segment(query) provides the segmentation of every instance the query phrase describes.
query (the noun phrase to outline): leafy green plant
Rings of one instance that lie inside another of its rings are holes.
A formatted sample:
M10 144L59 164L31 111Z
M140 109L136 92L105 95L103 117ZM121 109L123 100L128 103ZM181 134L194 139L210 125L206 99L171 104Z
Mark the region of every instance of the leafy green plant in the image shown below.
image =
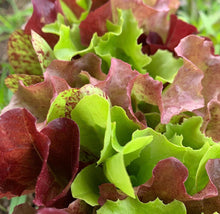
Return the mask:
M32 14L33 10L32 6L22 10L18 9L17 4L16 6L15 0L8 0L9 3L13 10L13 13L11 14L5 14L7 15L0 14L0 42L8 38L11 33L16 29L20 28L25 22L25 19Z
M0 117L0 145L1 149L0 170L0 196L11 199L11 211L43 214L52 213L56 214L79 213L88 214L97 213L108 214L113 212L117 214L126 212L131 213L213 213L219 209L219 186L220 146L219 141L220 99L220 57L213 54L213 43L198 35L196 27L181 20L175 14L178 8L178 0L173 0L171 4L167 4L162 0L154 1L112 0L107 1L77 0L73 1L65 0L32 0L34 9L31 17L23 30L17 30L9 37L8 50L10 63L15 71L3 81L14 94L9 104L2 111ZM34 208L15 197L34 192ZM7 103L7 90L3 88L3 100Z

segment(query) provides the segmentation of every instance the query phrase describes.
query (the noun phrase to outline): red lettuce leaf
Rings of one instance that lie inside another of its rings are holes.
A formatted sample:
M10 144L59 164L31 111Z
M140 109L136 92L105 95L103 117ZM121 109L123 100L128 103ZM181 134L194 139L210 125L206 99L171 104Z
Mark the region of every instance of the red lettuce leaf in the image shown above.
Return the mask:
M67 209L64 210L71 214L91 214L96 213L93 211L97 209L94 207L92 207L82 200L78 199L77 199L69 205Z
M29 191L33 191L34 190L38 175L40 174L43 162L45 165L49 152L49 148L50 142L49 138L42 133L39 133L35 126L36 119L26 110L17 108L7 112L0 117L0 146L1 150L0 163L0 196L3 197L5 196L9 198L15 196L23 194Z
M192 35L184 38L180 43L175 49L177 55L189 61L195 66L201 70L203 71L204 77L202 80L202 85L203 87L202 94L205 100L205 101L206 106L208 102L217 97L220 92L220 77L219 73L220 61L220 56L214 56L213 53L213 46L212 42L208 41L204 38L198 36Z
M140 38L138 40L139 43L142 43L142 49L143 53L145 53L149 55L153 55L159 49L166 49L174 53L175 53L174 49L179 43L181 39L191 34L195 34L199 32L197 30L194 26L187 23L179 19L178 19L176 15L172 14L170 17L170 24L168 34L167 32L166 42L164 43L160 35L156 32L149 32L148 36L147 34L142 34Z
M128 87L130 92L132 101L133 101L132 106L131 104L129 108L131 112L133 106L134 109L134 105L135 106L137 110L136 111L139 109L138 104L141 102L155 106L160 110L164 109L162 107L162 101L161 97L163 86L163 84L159 81L155 80L151 77L150 77L148 73L146 74L140 74L137 76L130 82ZM149 110L149 112L143 112L146 113L152 113L153 108L152 110ZM142 121L142 124L148 123L148 121Z
M53 208L43 208L39 210L38 209L37 214L67 214L69 213L65 211L65 210Z
M201 81L203 77L203 75L202 71L195 66L193 64L186 60L184 60L184 64L179 70L172 84L166 89L165 90L162 95L162 102L163 108L161 112L161 122L163 123L167 123L170 121L171 117L185 111L192 111L196 109L202 108L204 105L204 100L201 93L202 89Z
M175 199L184 202L187 208L187 213L201 213L203 206L200 205L204 203L203 202L207 200L211 200L218 195L218 191L215 185L216 184L212 178L212 173L209 166L210 165L206 165L207 172L209 176L210 180L206 187L200 192L192 196L187 193L184 184L186 180L188 175L188 171L186 167L178 160L172 157L160 161L156 166L153 171L153 176L149 181L142 185L138 187L137 195L141 201L146 203L157 198L158 197L166 203L173 201ZM213 211L216 207L214 204Z
M140 73L135 70L132 70L131 66L127 63L115 58L112 58L111 63L111 65L107 76L105 80L98 83L96 86L102 89L110 99L111 103L113 106L115 105L123 107L123 108L126 112L129 118L132 119L138 123L139 123L138 119L135 116L131 107L131 99L130 92L128 88L128 83Z
M218 133L219 129L219 122L217 122L219 116L219 112L220 106L219 107L220 87L220 75L219 71L220 65L220 56L213 55L213 44L208 40L204 38L192 35L181 40L180 44L175 48L177 55L181 57L190 64L195 70L199 70L204 75L200 83L202 87L201 94L204 100L204 108L203 108L194 112L204 118L203 131L211 137L216 141L219 141ZM217 123L214 125L215 121Z
M98 8L105 4L105 3L109 1L110 0L92 0L92 4L91 11L93 11Z
M46 72L44 76L45 77L44 82L41 82L34 85L29 86L25 86L21 81L19 84L17 92L14 94L8 106L7 106L2 110L2 114L3 113L11 109L18 107L22 107L27 109L37 118L38 122L43 122L46 118L50 105L52 98L58 95L60 92L65 90L69 88L69 87L65 80L55 76L51 77Z
M31 42L31 37L30 35L26 35L23 30L17 30L11 34L8 43L8 57L9 61L15 72L15 73L22 74L34 74L38 75L43 73L42 72L38 59Z
M185 22L179 19L178 19L176 15L171 15L170 18L170 27L165 45L167 46L167 49L173 52L174 52L174 48L178 45L181 39L191 34L197 34L198 32L196 27Z
M55 0L32 0L33 8L33 13L31 17L28 21L25 27L25 33L29 35L31 35L31 30L35 31L37 33L43 37L52 47L56 44L58 40L57 36L53 34L44 33L43 34L42 29L44 25L52 23L56 21L57 15L58 12L62 13L62 10L59 1Z
M36 194L34 202L39 206L47 206L66 207L73 200L70 196L70 201L68 201L69 196L67 194L70 188L70 186L78 170L79 154L79 132L78 127L75 122L69 119L65 118L58 118L49 123L41 132L45 135L48 136L51 142L49 156L46 164L44 165L36 185Z
M148 5L144 3L142 2L144 1L132 0L126 0L128 1L120 0L111 0L111 2L113 13L113 20L117 18L117 8L126 9L131 9L134 15L134 16L138 22L139 27L143 29L145 34L149 34L149 32L155 32L160 35L163 41L167 40L166 39L169 28L169 22L167 18L170 13L174 13L177 9L179 6L179 2L178 0L170 1L158 0L152 4Z
M99 190L100 198L99 196L98 202L101 206L105 204L104 203L108 200L114 201L121 200L125 199L127 196L123 193L118 190L117 189L114 184L108 183L104 183L106 184L102 184L99 186Z
M101 67L101 59L94 54L93 53L89 53L78 59L74 59L71 61L64 61L54 60L48 67L46 71L51 76L55 76L60 77L66 80L69 85L74 88L77 87L81 87L89 81L87 77L85 81L82 75L86 77L86 72L88 73L89 77L90 78L94 78L98 80L104 80L107 76L102 72Z
M83 8L81 8L76 2L78 1L74 0L63 0L63 1L69 8L74 14L77 18L80 18L81 14L84 12Z
M211 100L208 104L207 109L208 113L208 123L205 129L205 134L208 136L212 137L213 140L217 142L220 142L220 134L219 136L220 130L220 99L219 101L215 100Z
M93 214L95 209L96 208L92 207L85 202L81 200L77 199L69 205L68 208L61 209L53 208L42 208L37 211L37 214ZM18 213L13 213L16 214Z
M89 45L93 35L95 32L100 36L105 35L103 34L107 32L106 21L108 20L112 21L112 15L110 2L107 2L107 3L103 5L95 10L90 12L85 20L81 22L79 27L80 29L80 33L81 41L83 45L87 46Z

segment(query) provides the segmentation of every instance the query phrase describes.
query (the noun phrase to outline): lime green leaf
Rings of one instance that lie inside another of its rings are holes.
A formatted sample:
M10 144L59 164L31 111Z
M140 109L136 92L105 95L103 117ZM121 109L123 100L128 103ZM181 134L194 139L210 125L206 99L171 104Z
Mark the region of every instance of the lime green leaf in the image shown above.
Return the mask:
M103 172L102 168L93 164L88 166L82 170L80 172L76 177L74 180L74 181L71 186L71 188L72 196L76 198L84 200L84 201L92 206L98 205L99 191L99 190L98 186L106 182Z
M111 120L112 122L116 122L117 126L116 133L117 139L122 147L124 145L131 140L132 133L138 129L140 128L135 122L129 119L124 109L118 106L113 106L111 109Z
M147 203L143 203L141 202L137 199L133 199L128 197L129 198L127 198L123 200L119 200L115 202L111 201L107 201L97 212L97 214L113 214L111 213L118 214L125 214L123 213L130 214L152 214L156 213L161 214L186 214L186 209L183 203L179 201L174 200L174 201L168 204L163 204L163 202L158 199L155 200Z
M45 72L46 69L49 65L55 58L53 51L46 41L40 35L33 31L32 32L32 44L37 55L43 72Z
M146 68L150 75L152 77L157 80L162 81L163 83L167 82L172 83L174 79L174 78L177 73L179 69L183 64L183 60L181 58L177 59L173 57L172 53L166 50L158 50L152 57L151 55L152 60L150 64L148 64Z
M54 119L64 117L71 118L71 112L79 101L86 95L96 94L101 96L104 97L106 97L105 96L102 90L92 85L85 85L85 86L79 89L73 88L64 91L60 93L52 103L48 112L47 117L47 121L48 123Z
M102 36L100 41L97 46L94 47L95 53L107 62L108 66L110 66L110 62L112 57L120 59L130 64L132 68L142 73L144 73L147 71L143 68L152 60L148 56L143 54L141 50L141 45L138 45L137 42L138 37L141 35L142 31L138 27L137 21L135 19L131 11L123 11L119 10L119 17L120 17L118 25L121 27L119 32L117 27L117 32L109 32ZM112 30L113 25L109 22L107 22L107 28Z
M12 214L14 210L14 208L18 205L22 204L23 202L24 204L27 198L27 196L25 195L23 195L19 197L15 197L10 200L10 205L9 214Z
M77 51L77 50L73 42L72 43L72 38L69 25L68 27L62 24L60 27L60 36L59 40L55 46L54 49L54 53L57 59L70 61L73 55L73 53Z
M112 183L122 191L132 198L135 198L134 190L131 183L130 179L126 170L124 161L123 154L122 153L118 153L106 160L106 161L104 164L104 171L106 176L111 183Z
M104 98L97 95L90 95L92 96L87 96L83 97L71 112L71 119L75 121L78 125L80 130L80 146L84 147L94 155L97 157L100 157L100 152L103 148L106 129L108 122L109 113L110 109L110 105L108 101Z

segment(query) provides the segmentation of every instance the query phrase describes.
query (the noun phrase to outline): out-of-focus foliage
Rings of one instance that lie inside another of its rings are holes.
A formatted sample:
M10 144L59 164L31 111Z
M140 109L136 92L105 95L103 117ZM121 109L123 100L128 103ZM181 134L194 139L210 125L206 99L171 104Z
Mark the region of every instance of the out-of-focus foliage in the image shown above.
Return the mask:
M179 10L178 11L178 17L191 24L197 27L198 30L201 36L204 36L210 38L214 44L215 48L215 52L216 54L220 54L220 12L219 14L220 8L220 0L199 0L195 1L191 0L181 0L181 6Z

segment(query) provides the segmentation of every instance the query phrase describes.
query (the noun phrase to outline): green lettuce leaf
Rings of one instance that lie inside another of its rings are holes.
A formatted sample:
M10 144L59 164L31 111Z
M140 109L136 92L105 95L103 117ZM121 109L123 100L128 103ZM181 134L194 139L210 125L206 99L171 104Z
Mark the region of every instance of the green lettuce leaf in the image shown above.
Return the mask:
M152 60L150 64L148 64L146 68L150 75L152 77L157 80L162 81L163 83L167 82L172 83L174 79L174 78L177 73L179 69L183 64L183 60L180 58L178 59L174 58L172 53L166 50L158 50L152 57L151 55Z
M123 200L119 200L115 202L111 201L107 201L97 212L97 214L113 214L111 213L118 214L125 214L123 213L132 214L151 214L156 213L165 214L169 213L176 214L186 214L186 209L184 205L184 204L179 201L174 200L174 201L168 204L163 204L163 202L158 199L155 200L151 202L145 203L140 202L139 200L130 198L129 197Z
M143 54L141 50L141 45L137 45L137 39L141 34L143 30L139 29L136 21L131 11L127 10L125 11L119 10L119 20L117 24L112 23L107 20L107 27L109 31L104 35L100 37L95 33L91 41L90 45L86 49L82 49L82 46L77 47L77 44L81 44L80 40L79 33L77 26L74 26L74 28L71 28L62 24L60 26L60 38L58 42L54 48L54 52L57 59L66 60L70 60L74 56L79 55L83 55L89 52L93 52L103 59L103 68L106 73L109 68L112 56L121 59L128 63L132 65L133 69L135 69L142 73L146 73L146 69L143 68L151 61L151 58Z
M191 195L195 194L204 188L207 184L209 179L207 173L205 169L205 165L209 158L214 159L220 157L219 152L220 146L214 143L211 139L206 137L201 133L200 128L203 120L199 117L193 117L184 121L181 125L175 124L168 124L166 128L167 130L164 135L157 132L150 128L143 130L136 131L133 135L140 136L153 136L153 141L144 148L141 153L139 158L135 159L128 167L128 173L136 178L134 185L137 186L144 183L151 178L153 168L159 161L170 157L174 157L181 161L187 168L189 173L188 178L185 183L186 191Z
M101 167L97 166L94 164L92 164L83 169L76 177L74 181L71 186L71 189L73 197L84 200L84 201L92 206L98 205L99 191L99 190L98 186L105 182L106 180Z

